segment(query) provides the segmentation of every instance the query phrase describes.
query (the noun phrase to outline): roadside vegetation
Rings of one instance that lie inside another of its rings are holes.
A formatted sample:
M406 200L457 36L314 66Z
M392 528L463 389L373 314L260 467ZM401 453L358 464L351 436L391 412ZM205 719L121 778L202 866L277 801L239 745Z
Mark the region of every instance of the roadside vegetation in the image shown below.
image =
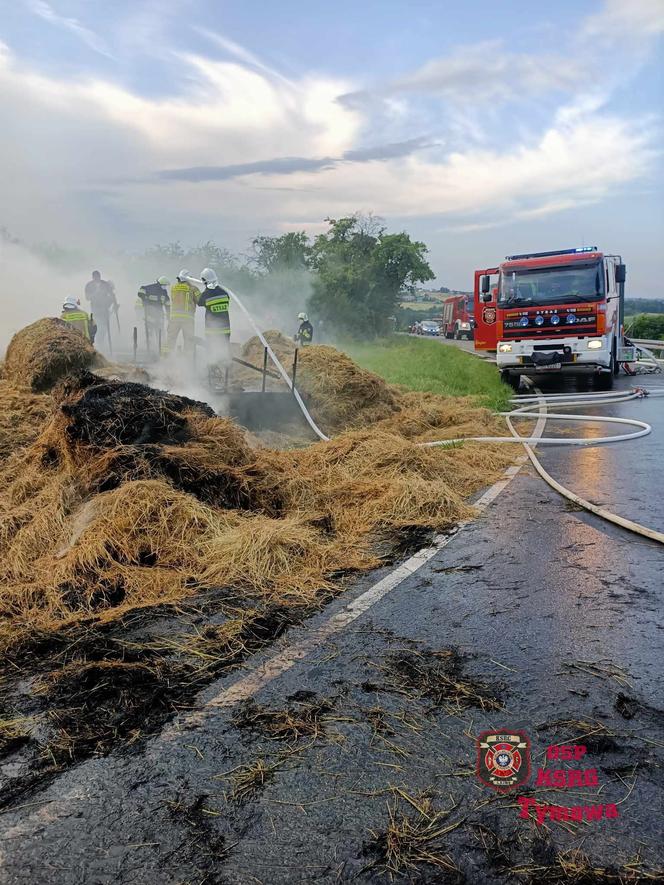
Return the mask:
M436 341L409 337L396 336L392 338L371 342L349 344L344 348L360 366L377 374L390 383L401 385L415 391L432 393L444 396L472 396L478 398L478 404L496 410L505 410L513 391L501 381L495 366L454 347L447 347Z
M656 340L664 340L664 314L644 313L630 318L625 322L628 330L628 334L637 339Z

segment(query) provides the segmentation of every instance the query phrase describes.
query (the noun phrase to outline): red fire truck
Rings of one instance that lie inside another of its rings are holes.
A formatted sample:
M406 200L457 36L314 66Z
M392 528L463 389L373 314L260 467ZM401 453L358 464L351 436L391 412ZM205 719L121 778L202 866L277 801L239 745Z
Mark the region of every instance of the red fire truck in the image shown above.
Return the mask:
M445 337L459 340L464 337L469 340L473 339L474 317L474 303L469 293L447 297L442 303L442 310L440 322L441 332Z
M503 379L518 386L519 376L556 373L591 374L598 389L610 389L621 362L634 359L633 348L625 347L623 338L625 266L620 256L603 254L595 246L575 249L508 256L499 266L475 272L475 349L496 351L496 360Z

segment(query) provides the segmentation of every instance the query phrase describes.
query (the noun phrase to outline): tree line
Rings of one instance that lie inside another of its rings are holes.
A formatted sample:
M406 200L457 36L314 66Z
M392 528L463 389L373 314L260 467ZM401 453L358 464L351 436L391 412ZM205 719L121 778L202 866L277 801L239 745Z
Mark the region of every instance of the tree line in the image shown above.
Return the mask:
M303 231L292 231L279 236L256 236L251 242L248 254L239 256L211 241L190 248L176 242L154 245L141 253L117 255L127 276L143 282L163 274L173 277L184 266L195 276L205 266L213 267L222 282L248 297L261 295L305 308L312 318L341 335L353 337L375 337L393 330L402 297L414 291L416 285L435 278L427 259L428 249L423 242L412 240L407 232L389 233L380 217L357 213L337 219L327 218L327 230L311 238ZM63 270L82 266L81 255L52 243L28 247L52 267ZM20 242L1 229L0 236L7 241Z
M298 293L310 316L343 335L354 337L375 337L393 330L400 302L404 294L414 291L416 285L435 278L426 257L428 250L423 242L413 241L406 232L389 233L381 220L371 215L356 214L338 219L326 219L328 229L311 239L304 231L292 231L279 236L256 236L251 243L251 251L243 260L210 242L189 250L176 243L152 248L138 258L142 264L147 260L156 267L177 264L195 268L209 265L215 268L222 281L248 295L261 290L276 298L291 298Z

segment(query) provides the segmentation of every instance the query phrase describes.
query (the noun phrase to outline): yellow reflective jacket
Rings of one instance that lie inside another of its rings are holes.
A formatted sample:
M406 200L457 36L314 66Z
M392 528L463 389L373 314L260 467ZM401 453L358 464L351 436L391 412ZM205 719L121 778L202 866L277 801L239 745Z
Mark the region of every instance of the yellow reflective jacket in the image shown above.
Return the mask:
M198 303L199 291L196 287L185 281L178 281L171 286L170 297L171 301L170 312L171 319L194 318L196 307Z
M88 314L81 310L63 310L61 314L61 319L68 323L82 333L86 339L91 340L90 320Z

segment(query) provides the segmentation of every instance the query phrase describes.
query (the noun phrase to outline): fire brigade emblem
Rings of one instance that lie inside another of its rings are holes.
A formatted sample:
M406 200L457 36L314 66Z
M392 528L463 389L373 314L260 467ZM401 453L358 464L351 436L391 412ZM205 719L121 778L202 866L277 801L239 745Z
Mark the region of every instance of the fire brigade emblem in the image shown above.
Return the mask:
M483 319L484 323L490 325L496 323L496 309L489 307L483 309Z
M531 771L529 738L522 732L491 732L481 733L477 740L477 775L480 781L498 791L505 792L518 787L527 782Z

